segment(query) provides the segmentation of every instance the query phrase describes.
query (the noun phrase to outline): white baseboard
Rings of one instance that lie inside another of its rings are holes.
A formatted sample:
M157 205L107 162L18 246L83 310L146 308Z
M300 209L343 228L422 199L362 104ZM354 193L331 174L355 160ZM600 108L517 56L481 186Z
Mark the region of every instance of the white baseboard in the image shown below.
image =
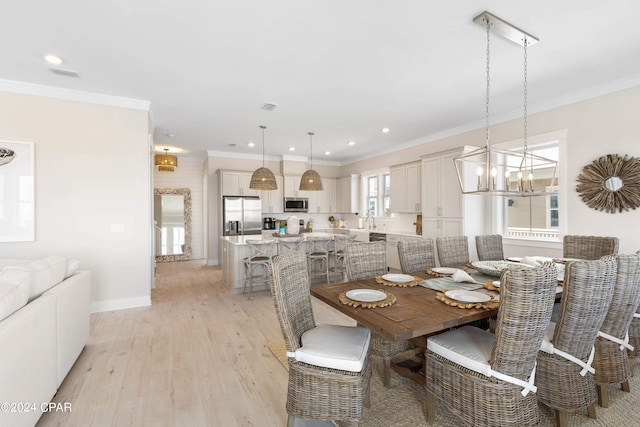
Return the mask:
M151 306L151 299L150 295L138 297L117 299L111 300L92 302L90 307L91 313L110 311L133 308Z
M220 265L218 259L208 259L207 261L207 265L210 266L216 266Z

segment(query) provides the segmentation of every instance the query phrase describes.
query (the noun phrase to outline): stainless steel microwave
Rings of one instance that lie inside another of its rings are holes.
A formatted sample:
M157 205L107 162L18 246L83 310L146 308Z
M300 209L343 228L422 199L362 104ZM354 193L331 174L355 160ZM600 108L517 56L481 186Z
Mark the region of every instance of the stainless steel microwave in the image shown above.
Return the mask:
M284 212L308 212L308 198L284 198Z

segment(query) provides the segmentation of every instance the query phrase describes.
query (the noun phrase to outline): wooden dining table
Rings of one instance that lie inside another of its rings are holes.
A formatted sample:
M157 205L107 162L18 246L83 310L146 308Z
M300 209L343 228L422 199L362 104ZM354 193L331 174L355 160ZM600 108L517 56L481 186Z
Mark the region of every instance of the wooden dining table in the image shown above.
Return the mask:
M411 339L421 348L426 347L426 336L447 330L454 327L489 318L497 314L497 309L462 308L448 305L436 298L437 291L420 286L409 287L387 286L379 283L374 278L342 283L311 286L312 295L355 320L359 325L366 326L372 331L392 341L397 341ZM384 307L370 308L354 307L342 303L339 298L340 294L354 289L365 289L382 290L395 296L397 301L392 305ZM396 364L391 367L401 374L409 377L420 383L424 383L424 377L418 370L405 368L401 365ZM436 278L424 272L411 274L424 279ZM481 288L480 292L485 292L494 296L499 294Z

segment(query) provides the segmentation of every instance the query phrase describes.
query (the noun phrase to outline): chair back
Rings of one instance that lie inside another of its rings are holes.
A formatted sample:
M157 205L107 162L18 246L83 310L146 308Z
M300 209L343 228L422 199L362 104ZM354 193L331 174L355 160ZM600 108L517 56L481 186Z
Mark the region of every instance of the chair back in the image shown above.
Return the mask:
M250 251L249 258L251 261L256 260L266 260L272 258L275 249L276 241L272 239L270 240L255 240L248 239L246 242Z
M618 237L596 236L570 235L565 235L563 239L563 258L572 258L588 260L596 260L606 255L618 255L619 241Z
M599 260L589 261L576 261L567 264L565 271L562 301L559 315L552 340L554 347L586 362L590 354L599 330L604 320L612 298L616 274L616 262L614 256L606 256Z
M447 237L438 237L436 240L437 249L440 266L446 267L463 265L469 262L468 240L467 236L451 236Z
M345 261L348 280L352 281L371 278L387 273L386 242L379 241L373 242L352 242L347 244L346 249Z
M494 343L490 363L492 369L501 373L526 381L531 374L544 336L551 317L555 297L557 282L557 270L554 263L548 262L537 268L526 268L504 269L501 276L500 299Z
M637 255L618 255L616 258L617 265L616 280L612 298L606 316L602 325L600 331L621 339L625 338L627 331L640 302L640 257Z
M310 288L306 257L302 252L292 252L287 254L275 256L271 265L273 281L271 290L277 314L288 352L295 352L301 345L301 337L303 333L316 326L313 314L310 295Z
M497 234L492 235L481 235L475 237L476 243L477 254L480 261L499 260L504 260L502 236Z
M435 257L434 244L433 239L428 238L426 239L408 239L399 241L397 247L402 273L408 274L418 272L424 272L428 269L436 266Z
M329 251L332 240L330 237L310 236L306 238L307 242L307 253L317 256L328 256Z
M291 252L297 252L302 250L302 245L304 241L304 237L281 237L278 242L279 247L278 252L280 255L285 254Z
M343 252L346 248L347 243L352 241L355 237L355 235L349 235L335 234L333 237L333 250L335 253L339 252Z

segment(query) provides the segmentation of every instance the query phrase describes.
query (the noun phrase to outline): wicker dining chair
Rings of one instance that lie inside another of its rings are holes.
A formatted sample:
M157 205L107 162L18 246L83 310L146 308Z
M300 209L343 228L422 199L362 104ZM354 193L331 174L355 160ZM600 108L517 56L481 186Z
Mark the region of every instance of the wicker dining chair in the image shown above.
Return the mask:
M640 257L636 255L618 255L616 258L617 266L616 281L612 299L595 343L595 357L593 363L595 369L594 378L597 388L598 402L601 407L608 408L608 386L621 384L623 391L630 392L629 379L631 375L627 350L635 350L635 346L629 344L629 327L640 302Z
M387 273L386 247L386 243L381 241L374 242L352 242L347 244L345 260L348 280L351 281L373 278ZM391 341L372 331L371 350L372 355L381 358L383 362L383 383L386 388L390 385L391 358L400 353L408 350L414 347L413 343L409 340L397 341Z
M397 246L402 273L408 274L418 272L424 272L428 269L436 266L434 246L434 241L430 238L426 238L424 239L407 239L399 241Z
M502 236L498 234L492 235L480 235L475 237L477 254L480 261L504 260Z
M634 315L634 316L629 328L629 343L634 347L634 351L628 351L629 364L629 368L632 375L634 375L634 359L640 359L640 307Z
M469 262L468 240L467 236L451 236L447 237L436 237L436 244L439 264L443 267L458 266L463 265Z
M595 407L596 392L591 363L595 352L594 346L597 335L606 315L613 293L616 271L616 262L614 256L606 256L600 260L572 262L566 265L560 313L556 323L551 322L537 359L536 383L538 390L538 401L555 410L557 425L567 426L567 414L587 408L588 415L592 418L596 417Z
M606 255L618 255L619 241L618 237L596 236L572 235L565 235L563 239L563 257L588 260L596 260Z
M286 407L288 415L288 426L293 427L296 417L319 420L350 421L352 426L357 426L362 414L363 404L369 406L369 386L371 375L370 350L370 332L367 328L330 325L317 325L314 320L311 302L307 261L304 253L293 252L275 257L272 263L273 284L271 289L276 310L286 346L289 371L288 389Z
M426 398L424 409L427 422L433 423L437 402L445 406L460 420L462 425L477 426L508 426L519 427L539 425L539 411L534 383L537 355L549 322L555 297L557 281L557 271L555 265L549 262L535 268L504 269L501 276L500 301L495 334L473 326L466 326L427 338L425 357L425 378Z

